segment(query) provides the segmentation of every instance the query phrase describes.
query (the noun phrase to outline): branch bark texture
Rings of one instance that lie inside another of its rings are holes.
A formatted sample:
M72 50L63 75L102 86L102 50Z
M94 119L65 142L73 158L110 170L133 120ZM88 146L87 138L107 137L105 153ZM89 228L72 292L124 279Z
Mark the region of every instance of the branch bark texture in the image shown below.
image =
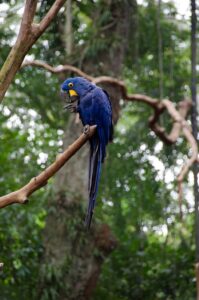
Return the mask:
M5 94L16 73L20 67L26 54L27 54L29 50L32 46L46 29L57 14L59 10L62 6L66 0L56 0L48 12L44 17L39 24L33 23L34 18L37 6L37 0L26 0L24 11L20 28L19 33L17 39L0 71L0 102L2 101Z

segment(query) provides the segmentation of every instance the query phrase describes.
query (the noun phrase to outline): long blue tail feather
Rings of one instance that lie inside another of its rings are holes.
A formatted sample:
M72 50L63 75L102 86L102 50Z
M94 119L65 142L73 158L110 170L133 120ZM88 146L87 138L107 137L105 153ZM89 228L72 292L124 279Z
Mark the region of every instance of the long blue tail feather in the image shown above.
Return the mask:
M102 149L99 137L97 136L96 136L91 140L90 145L90 155L89 176L89 201L86 218L85 221L86 226L89 230L91 224L92 218L93 213L95 204L100 176L102 160Z

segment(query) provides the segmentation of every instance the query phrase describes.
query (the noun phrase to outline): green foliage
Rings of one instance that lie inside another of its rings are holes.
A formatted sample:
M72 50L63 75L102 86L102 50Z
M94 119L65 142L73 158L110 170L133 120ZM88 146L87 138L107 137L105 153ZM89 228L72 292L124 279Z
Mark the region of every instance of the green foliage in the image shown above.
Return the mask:
M37 275L39 271L39 261L41 257L43 247L41 241L41 232L45 225L46 208L45 203L51 193L51 187L50 185L31 196L30 203L25 206L10 206L0 211L0 228L1 250L0 260L4 262L5 266L3 273L1 275L0 287L1 293L1 299L29 299L33 296L34 288L37 282ZM54 159L57 152L62 144L62 137L63 131L50 128L50 126L42 121L41 116L36 113L33 109L17 106L13 109L14 102L9 106L1 106L1 112L0 119L2 126L0 149L2 154L0 157L0 193L3 195L19 188L40 172L46 166L48 157L48 163Z
M189 94L188 80L190 73L189 44L189 33L188 26L184 26L183 22L176 19L177 11L171 2L165 3L163 2L162 12L160 22L160 27L162 38L162 51L163 67L164 97L166 98L175 99L175 103ZM158 56L158 46L157 23L157 7L154 1L148 1L148 6L140 6L138 12L138 32L138 59L137 63L133 68L129 65L125 66L124 76L128 79L133 77L132 86L133 91L149 94L154 97L159 97L159 79Z
M187 147L181 140L177 146L171 147L163 146L152 133L148 131L146 122L151 112L143 105L131 104L124 107L115 135L114 143L109 146L109 153L101 184L101 201L104 205L99 205L97 211L99 218L109 223L119 241L119 247L105 263L96 292L93 299L168 299L194 299L195 277L193 265L194 261L194 238L193 234L194 218L192 204L187 204L183 208L185 212L185 217L183 223L179 220L179 209L177 199L177 188L173 177L176 173L175 166L177 161L183 162L186 158ZM164 96L178 101L190 94L188 89L190 63L189 58L189 42L188 29L179 21L175 20L176 10L171 3L166 3L163 8L160 21L163 44ZM149 1L147 6L140 6L138 10L139 14L139 34L138 38L139 46L138 62L132 67L130 61L125 65L124 76L130 91L144 93L155 97L159 97L159 80L157 36L157 8L154 1ZM167 115L162 117L165 126L169 129L170 125ZM185 199L190 200L188 195Z
M193 207L191 201L189 184L185 183L185 196L189 201L183 208L185 216L182 223L179 219L179 213L174 177L183 161L187 158L187 146L180 140L177 146L165 147L148 128L147 120L151 112L145 105L135 104L122 105L122 116L116 128L114 141L109 147L108 158L104 165L96 214L97 220L108 223L119 242L119 246L104 264L97 289L93 299L121 300L134 299L151 300L155 299L180 300L194 299L194 264ZM32 67L27 67L19 72L10 88L4 103L0 108L1 138L0 145L0 194L2 195L19 188L51 162L62 145L63 129L67 124L68 117L59 98L59 86L63 78L58 78L43 70ZM48 285L40 299L57 299L57 293L62 287L61 279L64 271L72 275L75 267L74 257L69 256L68 250L63 270L47 263L40 269L43 248L42 237L46 216L56 212L47 205L52 196L51 184L32 195L29 205L23 206L16 205L0 210L0 260L6 264L0 279L0 300L18 300L35 299L35 288L38 284L38 272ZM159 98L159 82L157 26L157 6L155 1L149 0L135 8L137 12L138 29L134 23L123 68L123 77L130 92L142 93ZM84 1L73 1L73 23L75 48L72 55L66 61L81 66L83 62L94 62L100 69L104 52L109 51L123 40L116 33L107 35L107 28L119 20L111 18L109 1ZM160 24L163 43L164 97L168 97L177 102L189 94L189 35L187 22L176 19L176 10L172 2L163 3L160 19ZM65 20L63 11L30 52L33 58L45 60L54 66L65 62L63 30ZM2 65L15 35L15 26L19 24L20 17L17 13L23 5L23 1L2 1L9 5L9 9L0 12L4 22L0 22L0 65ZM68 244L75 244L77 255L81 254L81 247L85 242L85 233L79 224L84 214L81 207L71 207L58 216L68 231ZM44 1L36 18L40 19L53 1ZM170 124L166 115L162 120L168 129ZM64 286L69 292L74 286ZM123 1L112 1L123 6ZM139 30L135 36L134 30Z
M110 225L119 240L119 246L105 263L95 295L93 299L152 299L194 299L194 271L193 267L194 257L194 237L192 233L194 215L187 212L186 217L183 222L179 220L179 211L178 204L173 195L176 186L172 184L172 180L157 168L161 161L172 170L170 163L175 163L175 154L167 149L160 150L160 144L154 136L146 132L146 127L142 124L142 120L137 120L138 112L134 105L130 105L124 110L116 131L114 143L109 148L109 157L101 185L101 202L104 204L97 209L98 216ZM145 138L143 143L144 133Z

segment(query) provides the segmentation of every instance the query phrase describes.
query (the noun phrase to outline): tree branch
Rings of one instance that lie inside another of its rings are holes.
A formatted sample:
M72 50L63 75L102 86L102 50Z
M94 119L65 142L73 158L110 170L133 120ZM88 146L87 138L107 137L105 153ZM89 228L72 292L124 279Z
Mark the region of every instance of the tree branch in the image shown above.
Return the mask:
M34 18L34 17L36 10L38 0L27 0L25 4L25 6L24 11L20 28L19 35L22 34L24 30L28 30L29 31Z
M173 103L172 103L168 100L163 100L163 103L174 122L174 123L178 125L179 126L177 127L182 129L182 132L186 139L189 144L192 151L192 154L190 158L184 165L178 177L178 182L181 183L184 179L185 176L195 161L197 161L198 155L198 148L197 143L194 137L193 137L191 128L189 124L188 123L176 109Z
M42 61L36 60L31 61L27 60L25 60L22 64L22 68L27 66L31 66L40 67L54 74L57 74L65 72L72 72L89 80L89 81L93 81L94 79L94 77L90 76L81 70L73 66L69 65L60 65L56 67L53 67L46 63Z
M179 195L179 200L181 203L182 195L182 183L186 175L195 161L198 161L198 147L195 138L194 138L190 127L186 119L188 113L191 107L191 102L189 99L185 99L178 104L176 108L172 101L167 99L161 100L155 99L145 95L137 94L128 94L126 86L124 82L115 78L107 76L93 77L87 74L80 69L70 65L62 65L55 67L53 67L46 63L42 61L27 61L27 60L23 62L22 67L29 66L34 66L43 68L55 74L66 72L70 71L78 75L83 77L96 84L100 84L104 83L114 85L120 88L123 99L127 101L133 101L140 102L144 103L148 105L153 109L154 113L149 119L149 126L160 139L165 143L169 145L174 144L177 140L181 133L181 131L190 146L192 153L189 159L183 166L177 178L178 183ZM160 117L166 110L173 120L173 125L170 133L166 133L165 128L160 126L158 123Z
M49 11L39 24L33 24L33 21L36 10L38 0L26 0L25 7L20 28L18 36L16 41L2 67L0 71L0 102L2 101L5 94L16 73L20 67L26 54L32 46L46 29L50 23L57 14L59 10L62 6L66 0L56 0L52 6Z
M0 197L0 208L2 208L8 205L16 203L24 204L28 201L28 197L37 190L46 185L47 184L49 179L75 154L86 142L95 132L96 128L96 126L91 126L87 135L83 134L71 145L61 154L58 155L54 163L53 163L48 167L41 173L36 177L32 178L28 184L16 191L8 194L4 196Z
M32 27L33 30L37 37L37 38L44 32L55 17L59 11L60 9L66 1L67 0L56 0L46 15L39 24L33 24Z

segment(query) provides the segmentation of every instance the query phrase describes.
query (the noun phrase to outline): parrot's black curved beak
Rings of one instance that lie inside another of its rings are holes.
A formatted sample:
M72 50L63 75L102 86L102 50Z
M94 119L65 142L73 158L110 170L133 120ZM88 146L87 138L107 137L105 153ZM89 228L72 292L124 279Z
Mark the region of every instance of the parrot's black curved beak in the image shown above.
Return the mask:
M71 103L75 102L79 100L79 96L77 95L70 95L69 91L65 91L62 89L61 88L60 94L61 98L67 102L67 103Z

